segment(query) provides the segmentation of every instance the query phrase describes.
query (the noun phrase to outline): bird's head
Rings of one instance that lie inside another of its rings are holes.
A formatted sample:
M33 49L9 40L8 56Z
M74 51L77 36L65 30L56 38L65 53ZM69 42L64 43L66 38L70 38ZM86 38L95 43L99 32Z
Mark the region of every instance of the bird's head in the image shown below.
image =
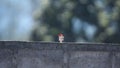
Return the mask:
M59 37L64 36L61 32L60 34L58 34Z

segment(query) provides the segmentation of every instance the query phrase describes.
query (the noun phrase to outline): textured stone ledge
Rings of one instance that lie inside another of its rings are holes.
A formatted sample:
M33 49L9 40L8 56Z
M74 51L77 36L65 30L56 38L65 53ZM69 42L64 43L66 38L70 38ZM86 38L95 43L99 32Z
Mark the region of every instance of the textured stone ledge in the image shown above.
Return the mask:
M115 51L119 52L120 50L120 44L116 44L108 43L110 44L106 43L62 43L48 42L32 42L18 41L0 41L0 48L4 49L2 48L15 49L24 49L25 48L36 49L45 50L43 49L52 50L56 50L57 49L58 50L60 49L63 50L61 49L66 50L72 50L87 51Z
M98 44L94 43L60 43L42 42L34 42L16 41L0 41L0 68L120 68L120 46L119 44L115 44L97 43Z

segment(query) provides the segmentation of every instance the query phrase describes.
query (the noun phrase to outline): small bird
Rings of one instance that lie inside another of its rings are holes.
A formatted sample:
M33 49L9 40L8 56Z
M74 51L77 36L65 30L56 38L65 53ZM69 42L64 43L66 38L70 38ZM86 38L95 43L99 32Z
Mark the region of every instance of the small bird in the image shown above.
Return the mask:
M58 34L59 39L58 39L61 44L64 40L64 36L61 32L60 34Z

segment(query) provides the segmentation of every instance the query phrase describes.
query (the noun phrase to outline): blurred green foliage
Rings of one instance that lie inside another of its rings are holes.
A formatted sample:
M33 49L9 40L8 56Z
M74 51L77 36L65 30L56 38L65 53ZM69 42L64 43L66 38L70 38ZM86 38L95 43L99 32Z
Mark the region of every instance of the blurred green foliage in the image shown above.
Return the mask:
M35 20L39 23L37 28L34 31L31 39L35 41L58 41L57 35L59 34L57 33L63 33L65 36L65 42L98 42L115 43L120 43L120 22L119 16L120 18L120 0L50 0L49 6L45 8L45 9L42 14L35 14L38 16L35 16Z

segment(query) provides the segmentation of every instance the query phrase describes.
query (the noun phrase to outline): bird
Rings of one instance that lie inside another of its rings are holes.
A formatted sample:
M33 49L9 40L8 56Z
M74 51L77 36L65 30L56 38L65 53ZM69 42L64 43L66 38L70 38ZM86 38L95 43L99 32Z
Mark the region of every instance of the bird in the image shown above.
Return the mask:
M58 34L58 39L61 44L64 40L64 35L61 33Z

